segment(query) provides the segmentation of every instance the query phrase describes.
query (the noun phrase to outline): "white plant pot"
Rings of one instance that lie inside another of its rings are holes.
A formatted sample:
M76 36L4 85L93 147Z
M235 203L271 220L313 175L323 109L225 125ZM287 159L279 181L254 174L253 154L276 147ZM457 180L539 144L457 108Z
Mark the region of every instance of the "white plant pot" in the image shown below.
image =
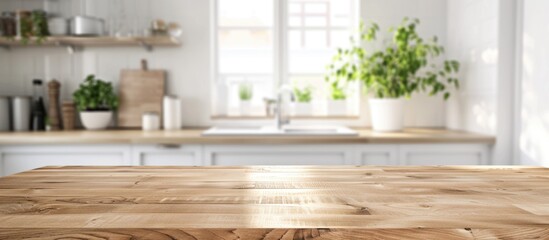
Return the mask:
M347 114L347 101L345 100L329 100L328 103L328 115L333 116L346 116Z
M109 125L110 124L112 119L113 113L112 111L82 111L81 113L80 111L80 116L82 123L86 129L91 130L99 130L106 129Z
M374 131L383 132L395 132L403 130L404 112L404 100L400 98L396 99L369 99L370 108L370 112L372 121L372 127Z
M243 116L250 116L251 114L251 101L241 101L240 104L240 114Z
M298 116L308 116L312 115L312 104L310 103L296 102L295 105L295 115Z

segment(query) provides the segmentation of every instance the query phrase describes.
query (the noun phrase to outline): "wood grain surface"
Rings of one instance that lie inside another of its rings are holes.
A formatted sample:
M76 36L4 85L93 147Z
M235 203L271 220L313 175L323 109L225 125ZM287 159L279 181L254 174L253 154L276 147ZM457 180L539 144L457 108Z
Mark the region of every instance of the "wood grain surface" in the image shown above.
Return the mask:
M0 179L0 239L549 239L549 169L528 167L485 166L433 167L335 167L279 166L275 167L47 167L6 177Z
M84 131L56 132L20 132L0 133L0 144L4 145L31 144L108 144L113 143L126 144L130 143L135 144L362 144L366 143L383 144L405 144L428 143L470 143L491 144L495 143L495 137L486 135L467 132L433 128L409 128L401 132L389 133L382 133L374 132L370 129L357 129L359 136L278 136L274 137L256 136L229 136L225 137L213 136L203 137L202 132L207 128L195 128L175 131L152 131L130 130Z

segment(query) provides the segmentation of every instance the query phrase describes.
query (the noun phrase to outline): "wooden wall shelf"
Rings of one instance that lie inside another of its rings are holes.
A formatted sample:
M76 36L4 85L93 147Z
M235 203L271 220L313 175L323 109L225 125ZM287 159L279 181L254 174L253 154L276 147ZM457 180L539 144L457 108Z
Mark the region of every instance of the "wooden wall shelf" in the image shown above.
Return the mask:
M3 37L0 37L0 47L7 49L11 49L15 47L68 47L70 52L80 48L89 47L129 47L134 46L143 47L149 51L158 46L161 47L176 47L181 45L180 41L177 39L169 37L126 37L122 38L114 37L80 37L64 36L62 37L48 37L42 43L37 43L36 38L31 38L27 44L22 43L20 38L11 39Z

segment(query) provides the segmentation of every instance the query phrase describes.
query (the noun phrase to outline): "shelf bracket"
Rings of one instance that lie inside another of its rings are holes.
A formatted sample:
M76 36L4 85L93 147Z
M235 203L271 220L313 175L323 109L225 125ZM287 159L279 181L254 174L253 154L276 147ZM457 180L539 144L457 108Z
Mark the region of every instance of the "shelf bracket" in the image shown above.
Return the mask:
M67 48L67 52L70 54L74 54L78 49L75 45L66 43L61 41L56 41L55 44L56 46L65 47Z
M149 44L142 40L140 40L139 43L139 45L143 47L146 51L151 52L153 51L153 46L150 44Z

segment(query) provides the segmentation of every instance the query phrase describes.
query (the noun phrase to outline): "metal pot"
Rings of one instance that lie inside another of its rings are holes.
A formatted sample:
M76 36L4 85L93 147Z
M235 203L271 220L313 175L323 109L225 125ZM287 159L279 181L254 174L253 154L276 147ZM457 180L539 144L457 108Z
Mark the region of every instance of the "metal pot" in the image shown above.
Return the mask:
M104 20L99 18L87 16L75 16L70 19L70 31L71 35L78 36L99 36L104 35L105 29L105 24Z

